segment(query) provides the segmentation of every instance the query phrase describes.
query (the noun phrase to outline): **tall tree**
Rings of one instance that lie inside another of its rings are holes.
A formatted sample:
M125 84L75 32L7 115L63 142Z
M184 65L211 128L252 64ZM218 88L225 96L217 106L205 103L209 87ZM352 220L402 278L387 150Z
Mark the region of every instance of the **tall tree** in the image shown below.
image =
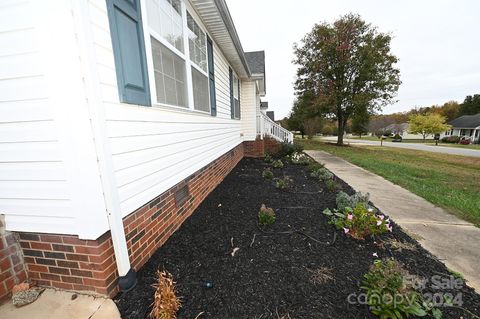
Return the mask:
M369 112L358 112L353 116L351 124L351 132L355 134L359 135L360 139L364 134L368 133L368 129L370 120L370 114L367 113Z
M398 60L390 51L391 36L387 34L378 32L376 28L362 20L359 15L349 14L343 16L332 24L322 23L315 25L312 31L303 38L300 45L294 44L295 58L293 62L299 65L295 87L297 95L301 95L305 92L311 92L315 100L314 104L322 113L335 118L338 124L338 145L343 145L343 138L347 121L355 114L366 110L370 113L381 110L385 105L392 103L401 82L399 78L400 72L395 66Z
M424 115L418 114L414 114L410 116L409 121L409 132L413 134L421 134L425 143L426 136L431 135L440 134L440 133L448 130L452 127L445 123L446 119L445 117L439 114L433 113Z
M472 96L471 95L467 96L464 101L460 106L459 116L460 115L472 115L480 113L480 94L476 94Z

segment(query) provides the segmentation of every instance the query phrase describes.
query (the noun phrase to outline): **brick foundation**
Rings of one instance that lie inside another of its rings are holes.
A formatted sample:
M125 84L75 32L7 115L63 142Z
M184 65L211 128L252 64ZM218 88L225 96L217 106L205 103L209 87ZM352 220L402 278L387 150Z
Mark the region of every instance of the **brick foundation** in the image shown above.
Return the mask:
M277 153L280 147L280 143L276 140L272 138L266 137L262 138L258 137L255 141L248 141L244 142L244 151L246 157L254 157L256 158L265 156L265 154L272 154Z
M4 216L0 214L0 300L6 299L14 285L25 281L27 277L24 265L23 257L19 243L17 234L5 230L5 225Z
M19 233L19 242L24 254L24 262L27 269L28 277L43 286L51 286L67 290L88 291L110 296L117 294L117 281L118 277L110 231L95 240L80 240L77 236L43 234ZM235 148L138 209L123 219L131 265L136 271L145 264L152 255L180 226L193 212L205 198L224 178L237 164L244 157L244 145L247 150L247 145L241 144Z

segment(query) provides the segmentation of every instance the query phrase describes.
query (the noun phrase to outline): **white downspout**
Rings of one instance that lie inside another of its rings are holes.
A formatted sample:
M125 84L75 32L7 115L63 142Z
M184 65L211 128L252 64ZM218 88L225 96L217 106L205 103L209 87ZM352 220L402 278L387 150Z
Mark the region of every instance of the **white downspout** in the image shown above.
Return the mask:
M87 103L97 156L98 162L99 173L103 190L107 216L109 224L117 267L120 278L119 286L122 286L122 278L128 278L129 282L127 286L134 285L136 281L135 277L135 273L131 268L123 223L119 196L115 178L111 151L106 128L105 112L99 87L99 77L96 71L96 59L93 45L93 37L90 22L87 2L80 0L71 0L74 18L76 26L79 45L80 55L83 59L82 66L87 97ZM132 287L120 287L126 290Z

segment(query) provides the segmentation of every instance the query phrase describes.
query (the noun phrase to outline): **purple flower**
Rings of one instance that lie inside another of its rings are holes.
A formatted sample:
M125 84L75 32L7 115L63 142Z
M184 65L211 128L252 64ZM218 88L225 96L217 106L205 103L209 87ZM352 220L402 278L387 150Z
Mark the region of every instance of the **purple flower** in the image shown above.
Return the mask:
M392 232L393 228L389 223L387 226L388 231L391 232Z
M380 226L382 223L382 221L380 220L377 221L377 226Z
M385 216L383 215L379 215L380 220L384 220Z
M346 234L350 231L349 230L348 228L343 228L345 234Z
M353 219L353 215L352 214L348 214L347 217L348 220L352 220Z

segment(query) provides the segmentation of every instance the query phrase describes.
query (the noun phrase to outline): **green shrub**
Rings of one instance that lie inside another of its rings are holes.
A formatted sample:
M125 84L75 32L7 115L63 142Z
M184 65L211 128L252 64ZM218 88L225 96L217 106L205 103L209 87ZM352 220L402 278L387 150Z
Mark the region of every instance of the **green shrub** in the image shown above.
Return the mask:
M312 160L309 156L302 152L296 152L287 157L289 161L293 164L298 165L309 165L312 161Z
M271 163L273 160L272 156L270 154L266 154L264 158L264 161L267 163Z
M291 155L296 152L300 153L301 152L303 151L303 146L297 143L294 143L282 142L278 151L276 154L277 157L285 157Z
M321 168L319 168L311 172L311 176L320 180L320 181L324 181L324 182L333 178L333 174L325 168L323 167Z
M276 188L281 189L285 189L289 187L291 185L292 181L289 177L283 177L285 178L281 178L277 179L275 184Z
M385 219L385 215L376 215L373 209L368 209L364 203L358 203L353 210L349 207L345 208L345 210L341 211L334 209L334 212L327 208L322 213L330 217L330 224L334 225L338 229L342 229L346 235L356 239L363 240L368 236L381 234L393 230L389 219Z
M284 166L283 162L280 160L276 160L272 162L272 167L275 168L283 168Z
M455 144L459 143L461 138L458 136L446 136L441 139L442 142L447 143L455 143Z
M328 179L325 183L326 183L326 187L328 191L333 192L340 188L340 186L336 181L332 179Z
M412 316L424 317L430 313L433 317L438 319L442 317L441 311L426 303L422 295L414 289L420 279L409 274L399 263L392 259L385 259L383 260L376 260L364 277L362 289L366 292L367 297L366 300L372 313L379 316L382 319L401 319Z
M276 219L276 216L274 210L271 208L266 207L263 203L258 214L259 219L259 223L262 225L269 225L274 223Z
M272 179L274 175L272 171L268 168L267 168L263 171L262 176L267 179Z
M311 162L308 166L308 170L311 172L315 171L321 168L324 168L324 164L313 161L314 162Z
M348 195L348 194L342 191L337 194L336 199L336 207L338 211L343 212L344 212L347 207L352 208L356 207L358 203L363 203L366 205L367 209L372 207L368 205L369 199L369 193L368 193L364 195L360 192L356 192L356 193L352 195Z

